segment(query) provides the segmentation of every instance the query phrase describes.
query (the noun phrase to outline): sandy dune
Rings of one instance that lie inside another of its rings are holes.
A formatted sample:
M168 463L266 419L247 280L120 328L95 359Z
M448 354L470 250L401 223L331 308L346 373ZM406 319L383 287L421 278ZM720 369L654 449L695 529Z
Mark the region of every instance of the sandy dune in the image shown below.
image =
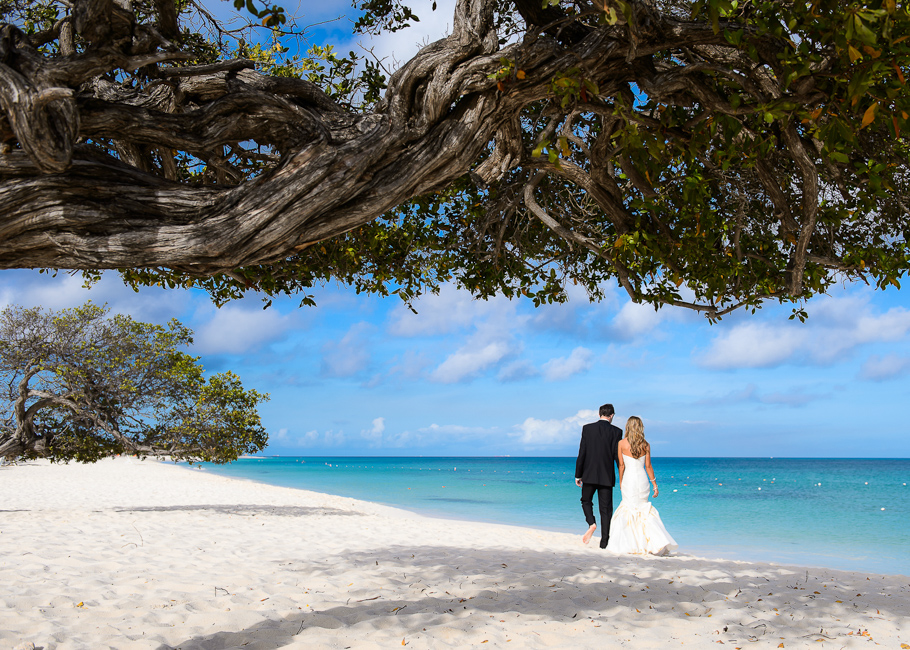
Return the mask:
M199 648L428 648L657 648L689 646L853 648L910 646L910 578L705 559L680 554L669 558L616 557L580 543L581 535L568 535L520 528L425 518L407 512L355 500L225 478L161 462L123 458L87 466L32 463L0 469L0 648Z

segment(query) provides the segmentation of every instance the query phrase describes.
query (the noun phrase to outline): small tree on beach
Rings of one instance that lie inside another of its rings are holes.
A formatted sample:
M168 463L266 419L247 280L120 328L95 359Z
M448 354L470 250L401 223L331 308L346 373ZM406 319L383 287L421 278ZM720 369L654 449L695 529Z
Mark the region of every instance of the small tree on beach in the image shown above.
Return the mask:
M0 423L0 457L15 459L44 457L56 461L92 462L113 454L166 455L176 459L222 463L234 460L241 454L261 451L268 441L256 408L269 395L243 389L239 377L228 371L205 378L197 359L177 349L192 342L191 331L174 319L166 327L138 322L125 315L108 316L108 310L90 303L80 307L53 312L37 308L8 307L0 313L0 377L3 381L2 412Z
M200 2L177 0L0 0L0 151L0 268L118 269L130 285L201 286L219 303L253 290L269 295L306 293L316 283L337 279L361 290L410 298L451 280L477 295L529 296L537 303L564 300L567 283L583 285L594 300L604 296L604 282L617 282L635 302L695 308L713 319L739 307L756 308L768 299L798 303L845 279L895 287L910 265L910 154L906 135L910 129L910 12L897 1L715 0L457 0L450 34L426 46L392 73L379 62L315 45L305 58L286 57L286 13L270 2L238 1L273 38L224 27ZM418 18L401 0L356 0L359 33L393 32Z

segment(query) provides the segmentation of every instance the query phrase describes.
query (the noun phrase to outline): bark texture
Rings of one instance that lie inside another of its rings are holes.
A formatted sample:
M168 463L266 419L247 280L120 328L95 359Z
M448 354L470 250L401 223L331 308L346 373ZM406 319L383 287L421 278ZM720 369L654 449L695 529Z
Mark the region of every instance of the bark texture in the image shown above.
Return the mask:
M457 0L451 35L426 46L390 77L383 99L368 113L352 111L306 80L264 75L247 59L189 66L173 2L156 0L141 15L125 0L74 0L71 11L47 33L27 35L11 23L0 26L0 268L170 269L190 277L236 274L243 267L281 264L314 244L360 228L416 196L440 191L467 174L496 197L478 235L499 256L519 208L569 248L551 253L551 260L567 259L579 252L605 266L634 299L698 308L712 316L770 297L800 298L825 288L820 277L831 270L858 274L861 242L852 241L830 208L821 223L823 205L853 202L856 161L879 155L903 174L907 163L888 146L886 127L865 120L850 141L854 151L831 158L836 146L818 141L822 106L854 106L865 97L841 97L855 61L828 37L806 30L798 45L817 48L801 64L795 39L754 31L747 15L756 8L746 1L738 16L689 18L687 1L629 0L541 7L540 0ZM869 241L893 241L907 217L901 191L892 181L879 213L900 216L900 224L870 229ZM687 210L700 183L714 193L700 209ZM685 298L674 290L685 280L695 296ZM889 262L879 276L893 279L897 268ZM899 133L902 109L894 104L894 130ZM866 47L881 63L884 51ZM520 26L506 35L504 24Z
M519 163L520 134L510 131L524 105L546 96L553 75L577 64L599 77L621 83L637 77L622 26L586 31L567 44L545 34L499 49L491 0L459 0L452 35L425 48L391 77L384 102L374 114L347 113L306 80L264 77L243 60L201 67L164 67L143 87L124 88L106 79L105 73L181 59L180 51L158 51L162 44L112 1L76 0L73 12L74 29L92 46L86 53L48 57L38 54L27 36L12 25L3 25L0 49L0 97L16 147L0 156L0 268L47 267L85 269L162 266L201 276L241 266L278 261L309 244L355 229L415 195L440 188L467 172L495 139L498 155L479 172L488 181ZM281 153L280 166L253 180L234 178L226 167L222 183L193 187L168 180L167 150L183 151L215 164L226 148L246 140L276 147ZM634 57L646 60L653 52L691 44L723 41L706 26L663 17L640 36ZM503 93L493 76L504 57L520 61L525 78ZM106 157L88 142L112 141L119 155ZM152 147L165 153L150 157Z

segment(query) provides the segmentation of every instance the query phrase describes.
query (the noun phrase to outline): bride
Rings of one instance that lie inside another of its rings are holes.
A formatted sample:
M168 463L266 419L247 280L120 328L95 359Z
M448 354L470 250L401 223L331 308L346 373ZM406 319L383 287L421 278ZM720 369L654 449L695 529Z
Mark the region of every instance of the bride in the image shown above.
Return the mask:
M650 446L645 440L642 420L634 415L627 419L624 439L619 442L617 456L622 501L613 515L610 526L610 536L607 549L617 553L623 553L665 555L679 547L665 528L657 511L648 500L651 484L653 482L653 498L657 497L659 493L651 463Z

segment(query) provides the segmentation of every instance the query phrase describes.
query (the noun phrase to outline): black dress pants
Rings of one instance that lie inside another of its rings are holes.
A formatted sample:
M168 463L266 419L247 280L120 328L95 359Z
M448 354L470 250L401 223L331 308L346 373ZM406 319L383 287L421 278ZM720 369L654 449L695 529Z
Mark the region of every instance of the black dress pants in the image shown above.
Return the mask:
M601 522L601 538L600 547L605 548L608 542L613 511L613 499L612 497L613 487L593 484L584 483L582 486L581 503L586 520L589 526L596 523L593 511L593 497L595 492L597 493L600 518Z

